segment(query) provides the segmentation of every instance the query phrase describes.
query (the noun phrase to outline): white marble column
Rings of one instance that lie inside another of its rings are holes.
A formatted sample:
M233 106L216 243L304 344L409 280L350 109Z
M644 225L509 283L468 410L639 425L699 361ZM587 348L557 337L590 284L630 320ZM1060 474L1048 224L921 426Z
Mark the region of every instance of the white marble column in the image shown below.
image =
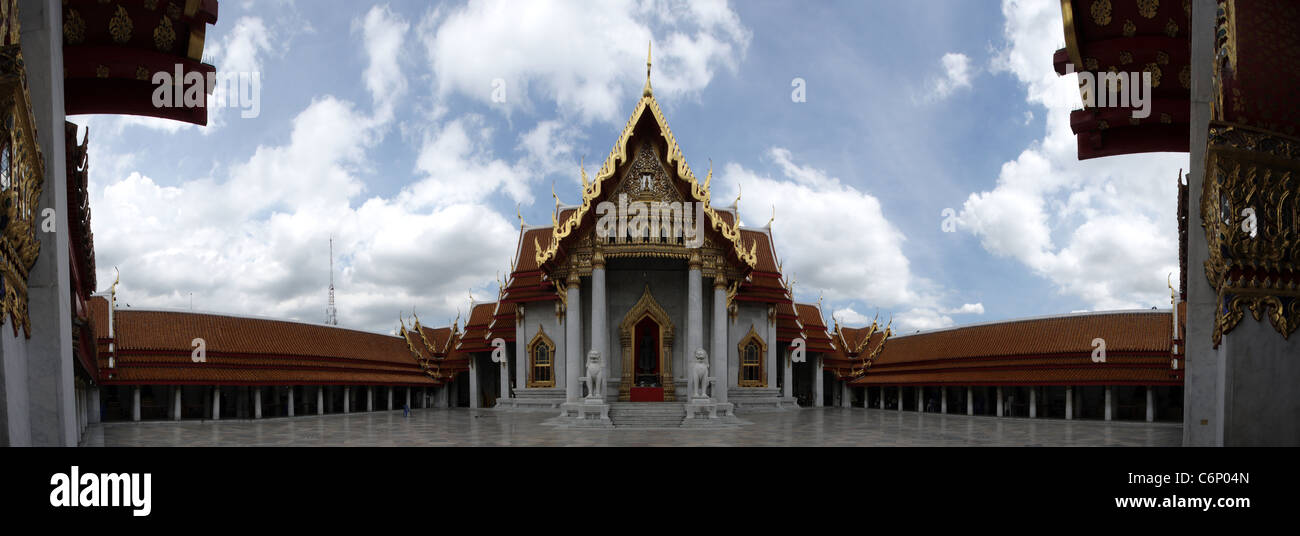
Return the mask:
M471 355L469 362L469 407L472 409L479 408L479 390L478 371L479 369L477 356Z
M1112 420L1113 412L1113 395L1111 386L1105 386L1104 391L1105 406L1104 411L1104 420L1108 421Z
M409 386L405 388L405 408L412 408L411 403L411 389L413 389Z
M525 317L525 304L517 302L515 311L516 331L514 349L514 364L517 384L515 389L524 389L528 388L527 380L528 376L527 365L527 345L529 340L524 321Z
M897 411L903 411L905 398L904 397L904 391L903 386L897 386Z
M387 392L386 401L387 401L386 408L389 412L393 410L393 386L389 386L385 388Z
M318 415L324 415L324 386L317 386L317 405L316 409Z
M567 299L565 321L565 390L567 402L573 403L577 402L581 396L581 386L578 380L580 376L579 372L582 364L582 326L580 277L575 273L570 273L567 282Z
M172 399L172 412L171 416L174 421L178 421L182 420L183 407L182 400L182 386L177 386L173 388Z
M722 277L714 277L713 304L713 319L711 333L712 342L710 354L711 358L710 375L718 379L714 388L713 399L719 403L726 403L728 399L728 389L734 383L738 383L738 378L732 378L728 371L727 331L726 290L726 280Z
M974 415L973 392L973 388L969 386L966 389L966 413L969 417Z
M1029 418L1036 418L1037 408L1037 396L1038 386L1030 386L1029 389Z
M366 386L366 412L374 412L374 405L373 386Z
M287 416L291 417L295 416L295 395L293 386L287 386L287 408L286 410Z
M917 412L922 413L925 411L924 405L924 386L916 386L916 404Z
M510 398L510 360L503 352L503 360L498 364L499 374L499 392L497 405L499 406L506 400ZM608 364L608 358L605 363Z
M213 390L212 405L212 420L220 420L221 408L221 392L219 386L214 386Z
M765 369L768 373L768 380L767 387L774 388L778 386L779 360L776 338L776 321L775 306L769 306L768 311L768 326L766 340L768 350L767 363Z
M1145 390L1146 406L1146 422L1153 422L1155 417L1155 412L1153 390L1152 386L1147 386Z
M813 383L814 407L824 407L824 383L823 366L820 353L808 356L808 360L812 365Z
M939 387L941 396L940 395L941 407L941 413L946 415L947 411L947 390L946 386Z
M140 387L134 386L132 389L132 420L137 422L141 420L141 396Z
M784 383L782 387L783 393L782 392L783 398L789 399L793 396L792 392L793 388L793 364L791 352L787 351L784 357Z
M1065 396L1066 400L1065 417L1068 420L1072 420L1074 416L1073 407L1073 386L1067 386Z
M100 388L90 388L87 394L88 398L87 404L88 406L88 424L96 424L101 422L100 395Z
M261 388L257 386L252 387L254 398L254 419L262 419L262 407Z
M1004 417L1004 401L1003 390L1001 386L996 386L996 416L1000 417Z
M345 386L343 390L343 413L350 413L350 386Z
M688 286L686 325L686 345L682 364L690 363L698 349L705 349L702 337L702 285L701 260L698 250L691 253L688 265ZM717 376L716 360L712 360L710 374L718 378L718 387L725 389L725 378Z
M591 292L591 320L590 349L598 351L605 366L606 376L610 377L610 365L612 361L608 345L606 275L605 261L601 249L596 249L592 257Z

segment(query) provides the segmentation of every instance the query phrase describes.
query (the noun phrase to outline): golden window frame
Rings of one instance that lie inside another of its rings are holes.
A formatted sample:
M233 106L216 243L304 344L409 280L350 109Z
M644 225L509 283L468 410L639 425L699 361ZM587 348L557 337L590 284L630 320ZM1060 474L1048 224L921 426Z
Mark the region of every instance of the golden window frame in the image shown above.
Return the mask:
M529 342L527 348L528 357L527 388L542 388L555 387L556 382L555 361L556 346L552 340L545 334L543 326L539 324L537 333ZM543 365L538 365L536 359L536 349L539 344L545 344L548 349L548 362ZM535 380L535 372L540 367L547 368L550 372L550 380Z
M767 344L751 324L751 328L746 336L741 339L738 345L738 387L767 387L766 364ZM746 363L746 350L751 344L757 347L758 353L756 363ZM757 369L756 380L746 380L746 370L753 370Z

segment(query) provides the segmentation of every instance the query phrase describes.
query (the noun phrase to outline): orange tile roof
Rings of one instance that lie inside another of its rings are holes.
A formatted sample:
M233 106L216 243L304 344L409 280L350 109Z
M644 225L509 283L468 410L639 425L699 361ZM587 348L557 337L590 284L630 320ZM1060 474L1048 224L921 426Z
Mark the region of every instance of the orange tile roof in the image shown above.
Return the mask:
M101 378L105 383L308 384L383 384L433 385L433 380L426 377L402 338L330 326L279 320L191 312L119 309L114 314L115 368L108 369L107 343L101 342L100 366ZM96 324L96 338L108 341L107 300L98 298L91 301L92 313L105 321ZM196 337L204 340L205 362L195 363L191 358Z
M958 384L1131 384L1182 384L1181 371L1173 371L1170 363L1171 337L1170 311L1132 311L1079 314L984 324L890 338L882 351L855 385ZM1104 339L1107 354L1106 361L1097 363L1092 360L1094 339Z

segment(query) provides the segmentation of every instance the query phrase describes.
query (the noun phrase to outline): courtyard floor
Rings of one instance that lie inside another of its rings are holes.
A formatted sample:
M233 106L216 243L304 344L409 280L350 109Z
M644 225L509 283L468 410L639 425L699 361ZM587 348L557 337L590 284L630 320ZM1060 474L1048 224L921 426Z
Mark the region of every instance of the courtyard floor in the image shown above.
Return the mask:
M599 446L1180 446L1183 427L1176 423L1076 421L927 414L889 410L824 408L789 411L739 413L740 418L752 424L733 429L717 430L650 429L587 430L560 428L542 423L556 412L507 412L490 410L444 409L414 410L410 417L403 417L400 411L269 419L257 421L202 421L92 424L82 445L89 446Z

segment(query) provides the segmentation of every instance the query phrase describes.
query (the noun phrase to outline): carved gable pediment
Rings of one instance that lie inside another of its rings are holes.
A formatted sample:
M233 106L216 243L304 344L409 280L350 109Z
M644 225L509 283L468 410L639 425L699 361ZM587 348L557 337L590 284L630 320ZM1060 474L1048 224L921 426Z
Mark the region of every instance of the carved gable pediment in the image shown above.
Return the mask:
M616 201L619 195L626 195L629 202L641 201L679 202L684 201L683 195L673 183L673 178L663 166L658 152L653 143L643 142L638 146L635 158L627 166L618 185L612 192L610 200Z

